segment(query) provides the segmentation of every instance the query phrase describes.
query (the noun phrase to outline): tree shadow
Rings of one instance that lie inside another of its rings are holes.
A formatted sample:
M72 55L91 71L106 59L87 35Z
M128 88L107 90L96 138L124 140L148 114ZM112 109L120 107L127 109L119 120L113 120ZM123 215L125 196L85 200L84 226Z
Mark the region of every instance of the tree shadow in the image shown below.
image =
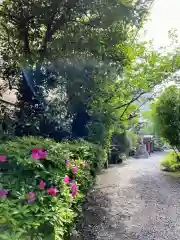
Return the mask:
M86 203L84 204L83 211L83 217L79 223L77 227L78 232L80 232L81 237L85 240L92 240L103 239L101 240L110 239L116 239L120 240L125 238L119 238L120 234L125 232L125 226L123 222L124 220L127 216L123 215L119 210L117 213L117 215L111 212L111 207L113 203L113 201L112 200L104 189L94 189L88 194Z
M102 191L93 189L87 196L87 199L83 207L83 217L79 223L77 228L84 240L95 240L97 239L97 235L95 229L96 228L102 225L104 222L108 213L106 209L106 207L108 204L108 200L106 196L104 195Z

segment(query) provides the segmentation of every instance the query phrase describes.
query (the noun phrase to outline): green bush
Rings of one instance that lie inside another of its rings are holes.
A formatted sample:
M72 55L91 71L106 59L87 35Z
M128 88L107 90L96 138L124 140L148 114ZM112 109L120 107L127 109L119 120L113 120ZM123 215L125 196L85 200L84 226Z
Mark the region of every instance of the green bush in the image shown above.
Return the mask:
M180 153L177 153L177 154L172 150L168 152L162 160L161 162L161 166L166 168L167 171L175 172L176 171L180 171L180 161L178 159L178 155L180 158Z
M84 141L69 142L57 143L48 139L29 137L23 137L0 145L0 173L1 177L0 192L0 239L15 240L34 240L38 239L57 240L63 239L70 233L74 220L80 213L78 209L84 197L86 192L93 182L93 178L98 170L106 159L106 154L101 148Z
M179 129L180 123L180 100L179 102L180 96L180 90L178 86L173 85L165 89L162 94L155 103L155 114L154 118L157 126L158 132L159 135L167 142L172 146L176 148L180 151L180 127Z
M100 170L104 165L107 160L107 154L106 150L102 150L102 147L98 145L90 143L86 141L82 140L78 140L78 141L73 142L73 144L69 144L68 142L63 142L65 143L61 144L62 148L67 149L68 149L68 153L66 150L63 150L65 155L66 154L67 154L71 156L75 156L77 158L84 159L82 160L89 162L87 163L91 163L91 168L90 170L92 175L95 176L97 172L101 171ZM70 154L69 152L70 150Z

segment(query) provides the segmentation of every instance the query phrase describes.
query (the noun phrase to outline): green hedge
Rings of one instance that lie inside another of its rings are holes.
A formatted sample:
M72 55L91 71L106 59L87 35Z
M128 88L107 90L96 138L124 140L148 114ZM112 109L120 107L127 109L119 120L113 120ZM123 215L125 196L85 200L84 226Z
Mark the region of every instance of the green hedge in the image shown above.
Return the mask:
M0 191L0 239L15 240L33 240L38 239L57 240L64 239L70 232L73 225L74 221L79 213L78 209L84 197L86 192L93 183L93 179L96 173L104 163L107 157L105 151L99 147L84 141L57 143L51 140L47 139L28 137L23 137L0 145L0 172L1 176ZM68 177L71 179L68 184Z

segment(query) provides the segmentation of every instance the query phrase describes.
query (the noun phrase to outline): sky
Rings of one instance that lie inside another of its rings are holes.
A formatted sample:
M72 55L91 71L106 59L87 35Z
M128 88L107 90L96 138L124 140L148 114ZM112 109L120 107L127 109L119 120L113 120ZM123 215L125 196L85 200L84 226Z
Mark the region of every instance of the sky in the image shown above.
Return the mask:
M168 38L168 31L173 28L177 29L177 32L180 38L180 0L155 0L151 10L150 17L149 15L150 20L145 24L144 28L147 32L145 37L143 33L141 37L141 38L145 40L149 40L153 39L153 44L156 49L160 48L162 46L166 46L172 43L170 41Z
M151 10L151 12L149 16L149 21L145 24L144 28L140 34L140 39L143 40L153 40L153 45L155 49L159 49L160 47L164 47L172 44L168 36L168 31L171 29L177 29L178 38L180 43L180 0L155 0ZM150 108L149 107L149 103L146 103L141 109L142 113L143 112ZM171 81L169 82L161 85L160 88L166 87L175 83ZM143 33L145 32L146 34Z
M145 40L153 40L153 45L155 49L159 49L160 47L171 46L167 48L169 50L175 47L169 38L169 33L168 35L169 30L174 29L178 30L177 31L178 41L180 44L180 0L154 0L152 7L150 12L149 19L145 25L144 24L144 28L140 34L140 39ZM168 83L164 85L170 85L175 83L173 82L168 82Z

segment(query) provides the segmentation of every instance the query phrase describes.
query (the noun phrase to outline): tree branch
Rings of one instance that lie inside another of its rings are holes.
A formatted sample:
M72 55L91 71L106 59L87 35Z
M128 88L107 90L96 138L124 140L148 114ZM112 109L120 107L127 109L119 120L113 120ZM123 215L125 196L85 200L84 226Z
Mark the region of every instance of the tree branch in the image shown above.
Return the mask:
M137 96L133 98L127 103L117 107L115 108L118 109L125 107L124 111L123 112L120 117L120 119L121 119L131 104L137 100L143 95L147 92L141 92L141 93L137 95Z
M25 56L28 56L30 53L29 38L29 33L28 26L24 26L24 28L22 34L24 46L24 50Z
M144 94L147 92L143 92L141 93L137 96L135 97L129 102L127 104L121 106L122 109L122 106L124 107L125 105L125 108L123 112L120 117L120 120L122 120L122 118L128 109L131 104L137 100ZM129 120L132 118L128 119L130 118L127 119ZM137 115L136 113L136 115L135 118Z
M62 4L62 2L57 4L55 8L56 8L55 12L54 13L51 17L46 26L46 31L42 46L41 51L41 56L44 56L47 50L47 45L49 41L51 41L53 34L57 31L55 30L59 29L69 20L70 16L70 11L71 11L73 7L75 7L79 0L68 0L70 1L65 1L64 6L64 8L61 15L57 20L55 19L57 14L58 13L60 4ZM53 24L54 20L56 23Z
M141 107L145 104L147 103L145 102L144 102L135 110L137 111L135 111L131 114L130 115L128 118L129 119L124 120L123 118L123 121L130 120L138 116L138 114L136 113L139 109L140 110ZM155 93L153 94L152 94L151 98L147 98L148 100L152 100L152 98L157 94Z

